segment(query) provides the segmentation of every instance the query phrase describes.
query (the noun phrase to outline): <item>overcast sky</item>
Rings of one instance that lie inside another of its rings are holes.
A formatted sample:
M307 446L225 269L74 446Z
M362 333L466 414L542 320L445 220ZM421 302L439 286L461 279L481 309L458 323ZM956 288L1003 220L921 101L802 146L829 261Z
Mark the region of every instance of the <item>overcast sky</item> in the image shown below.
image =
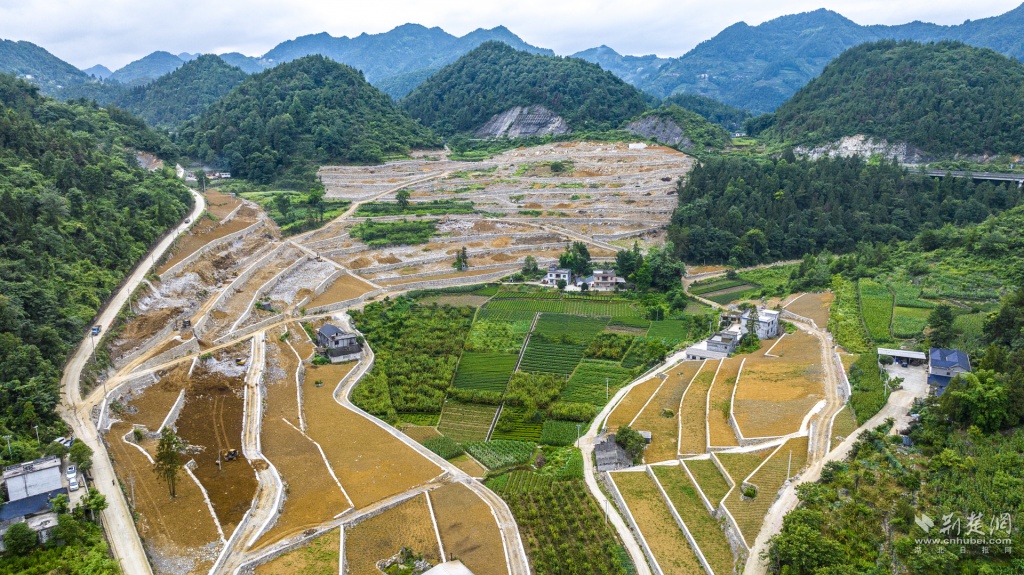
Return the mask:
M114 69L154 51L220 53L234 51L258 57L283 40L325 31L335 37L384 32L407 22L439 27L459 36L476 29L504 25L528 42L566 55L605 43L621 53L678 56L739 20L754 25L779 16L826 7L862 24L896 24L919 20L949 25L1002 14L1016 7L1022 0L788 0L779 3L760 0L613 0L388 0L331 2L319 0L151 0L0 0L0 38L34 42L75 66L86 67L99 63Z

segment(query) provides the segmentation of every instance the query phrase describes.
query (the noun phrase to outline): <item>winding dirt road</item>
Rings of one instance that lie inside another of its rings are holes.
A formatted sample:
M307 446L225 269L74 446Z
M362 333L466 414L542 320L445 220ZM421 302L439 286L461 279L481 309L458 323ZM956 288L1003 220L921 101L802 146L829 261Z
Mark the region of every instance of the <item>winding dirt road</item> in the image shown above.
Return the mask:
M123 572L127 574L148 574L152 572L123 492L118 488L108 453L91 420L91 410L101 399L95 402L82 402L80 389L81 372L93 349L92 336L86 336L65 365L61 380L62 396L57 411L70 426L77 438L87 444L94 451L92 472L93 484L106 498L109 506L100 515L113 555L117 558ZM144 281L152 266L139 265L96 317L95 324L106 328L111 325L136 288ZM159 260L174 242L177 237L189 229L189 225L183 222L151 249L141 262ZM196 203L188 219L194 223L206 208L205 197L190 189Z

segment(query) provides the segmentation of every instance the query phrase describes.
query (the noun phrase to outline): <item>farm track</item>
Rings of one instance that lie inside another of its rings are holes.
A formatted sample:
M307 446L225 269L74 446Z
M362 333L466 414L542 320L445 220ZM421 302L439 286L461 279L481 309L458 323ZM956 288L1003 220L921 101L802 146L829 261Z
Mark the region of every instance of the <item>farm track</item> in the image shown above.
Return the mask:
M248 460L255 462L260 485L246 514L235 528L211 573L232 573L268 550L253 551L248 547L277 511L280 491L273 467L260 454L260 424L262 400L259 377L265 365L264 348L266 334L296 321L294 314L286 314L248 333L240 325L237 332L215 333L238 319L229 313L212 322L213 309L226 304L228 312L239 312L239 305L251 299L243 293L234 294L238 301L224 301L230 289L256 286L277 277L255 266L262 261L281 260L280 256L261 260L278 248L306 255L318 253L312 246L337 234L363 204L378 200L394 192L449 176L448 171L433 171L425 175L415 174L409 179L352 202L347 210L322 228L286 239L273 239L233 270L234 278L223 278L227 284L200 303L192 316L193 326L200 321L210 322L210 335L227 335L230 341L214 344L202 343L202 350L143 369L138 368L170 347L176 333L158 342L107 380L108 390L139 376L154 374L195 360L201 353L216 353L252 339L254 351L246 384L246 404L241 447ZM85 398L80 398L80 375L92 343L85 340L70 359L63 380L64 394L61 412L81 439L94 448L96 462L93 471L98 486L111 504L101 515L114 553L126 573L153 573L123 496L114 487L116 479L101 438L90 419L107 398L98 389ZM509 575L529 575L530 567L515 520L504 501L454 465L443 460L394 429L352 405L347 396L369 368L373 350L366 348L370 359L338 388L335 399L340 405L380 427L381 433L390 433L426 459L438 465L442 473L434 479L320 525L319 530L359 519L397 500L448 483L463 483L487 504L500 531ZM602 250L617 251L619 246L590 237L589 224L578 232L572 223L540 221L526 222L523 228L551 231L565 238L580 240ZM141 269L130 277L97 319L100 324L108 327L146 273ZM214 410L213 448L233 447L235 442L226 434L229 425L220 400ZM173 244L173 235L153 248L146 259L156 260ZM193 222L205 208L204 198L194 193L197 199ZM406 291L399 284L388 290L393 295ZM325 318L333 314L305 316L306 321ZM494 230L494 224L478 227L483 234ZM648 573L642 560L638 564L638 574ZM617 232L613 226L593 233ZM345 267L331 259L330 264L339 270ZM473 283L472 276L459 283ZM114 388L108 398L121 392ZM627 221L598 217L611 222ZM179 235L185 230L184 225L177 230ZM157 516L144 519L160 521Z

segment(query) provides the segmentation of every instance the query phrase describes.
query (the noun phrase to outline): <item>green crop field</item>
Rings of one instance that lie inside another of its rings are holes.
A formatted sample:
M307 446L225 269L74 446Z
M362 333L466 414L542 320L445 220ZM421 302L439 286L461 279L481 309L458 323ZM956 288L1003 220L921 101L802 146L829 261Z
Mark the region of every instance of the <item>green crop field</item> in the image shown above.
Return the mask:
M758 297L762 289L760 287L747 284L749 287L745 289L736 289L736 291L720 292L716 292L702 296L704 298L719 304L724 305L736 301Z
M932 310L927 308L917 307L907 307L897 306L894 311L893 326L893 335L898 338L912 338L921 335L924 329L927 325L928 317Z
M455 388L476 390L493 391L503 393L517 361L517 356L508 354L487 352L467 352L463 353L458 365L453 384Z
M538 320L533 332L551 340L558 340L584 342L588 342L604 329L608 322L608 318L600 317L584 317L565 314L543 313Z
M921 295L922 291L920 287L901 281L888 281L887 286L895 293L895 305L900 307L917 308L925 308L930 309L935 307L934 303L921 299Z
M701 295L712 292L740 286L747 284L747 282L739 279L733 280L723 277L694 283L690 288L690 292L695 295Z
M534 418L535 410L528 410L523 407L514 407L506 403L502 410L494 430L491 436L491 440L509 440L533 442L539 441L542 431L542 424L540 420Z
M492 470L523 464L530 460L536 448L535 444L531 442L504 440L492 440L494 441L468 443L464 445L465 449L482 464Z
M483 441L486 437L497 411L497 406L460 403L449 399L445 404L442 413L441 419L438 425L438 431L458 442L477 441Z
M648 330L651 326L651 321L645 318L629 317L613 317L606 327L607 330L617 332L634 334L643 336L647 334Z
M891 342L890 325L892 319L893 301L893 296L886 287L870 279L860 279L859 288L861 304L861 312L869 334L874 341L878 343Z
M521 321L532 322L535 313L527 311L503 310L499 310L484 308L478 311L476 318L479 321L510 322L519 322Z
M633 575L636 571L623 548L618 543L613 530L606 522L601 509L588 493L582 480L583 472L582 458L578 450L571 448L544 448L546 463L537 470L516 470L488 479L485 484L508 503L522 534L525 547L533 572L541 574L572 573L600 575Z
M548 420L543 423L542 431L540 437L540 443L547 445L558 446L566 446L571 445L577 440L580 433L585 433L586 425L582 425L576 422L551 420Z
M502 291L486 304L486 309L502 311L522 311L556 313L564 313L576 315L614 316L629 317L643 317L645 312L633 306L631 301L623 300L567 298L562 299L540 298L528 298L502 299Z
M651 322L647 336L651 338L661 339L671 347L685 341L691 341L696 338L695 328L690 317L685 319L673 319ZM705 330L700 330L701 334L705 333Z
M561 344L549 343L538 338L531 340L527 346L520 365L520 371L549 373L565 377L572 372L583 356L583 347L579 344Z
M561 394L560 399L564 401L583 403L589 403L599 407L604 406L607 401L607 396L613 395L621 386L632 378L633 374L632 370L624 368L613 362L598 360L584 359L579 364L567 383ZM606 394L606 378L608 389Z
M730 489L728 484L725 478L711 459L698 460L697 458L690 460L686 460L684 463L693 475L704 494L709 500L713 506L717 506Z

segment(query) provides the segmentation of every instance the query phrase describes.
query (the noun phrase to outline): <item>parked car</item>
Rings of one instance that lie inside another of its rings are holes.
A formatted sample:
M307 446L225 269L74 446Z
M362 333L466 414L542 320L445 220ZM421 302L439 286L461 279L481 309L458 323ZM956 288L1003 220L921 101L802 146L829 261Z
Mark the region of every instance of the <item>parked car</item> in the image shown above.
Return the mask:
M69 480L74 480L77 476L77 469L75 465L68 465L66 469L66 475Z
M71 491L75 491L79 489L80 485L76 477L69 480L69 490Z

